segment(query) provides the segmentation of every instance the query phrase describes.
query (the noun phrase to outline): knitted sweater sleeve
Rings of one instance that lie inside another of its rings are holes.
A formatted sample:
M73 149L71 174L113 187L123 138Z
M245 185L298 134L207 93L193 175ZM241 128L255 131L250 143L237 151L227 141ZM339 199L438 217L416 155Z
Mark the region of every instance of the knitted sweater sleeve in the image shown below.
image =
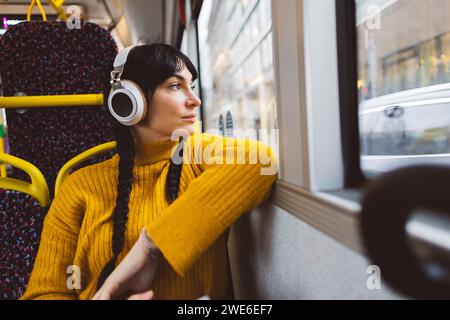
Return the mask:
M31 299L42 300L73 300L77 299L74 289L68 288L68 281L70 274L67 273L69 266L73 265L73 260L75 255L80 227L84 210L84 201L79 187L81 182L77 172L70 175L64 182L59 192L53 201L44 221L40 244L26 292L21 298L21 300L27 300ZM76 277L76 269L72 268L72 274Z
M183 276L201 254L205 252L217 239L240 215L255 208L267 198L271 187L277 176L277 165L275 156L270 148L260 142L249 140L242 140L202 134L201 148L195 148L199 144L193 142L194 148L189 147L194 157L189 159L190 163L195 162L201 173L198 177L191 181L184 193L165 210L158 219L146 226L147 232L154 242L177 273Z

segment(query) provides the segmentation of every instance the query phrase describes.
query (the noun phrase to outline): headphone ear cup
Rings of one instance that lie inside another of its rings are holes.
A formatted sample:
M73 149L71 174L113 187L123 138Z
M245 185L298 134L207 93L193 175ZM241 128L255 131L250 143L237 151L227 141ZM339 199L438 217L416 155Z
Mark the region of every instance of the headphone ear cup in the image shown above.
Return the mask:
M145 118L147 111L147 100L143 91L137 84L129 80L121 80L121 88L111 90L108 100L108 108L113 117L120 123L127 126L131 126L140 122Z

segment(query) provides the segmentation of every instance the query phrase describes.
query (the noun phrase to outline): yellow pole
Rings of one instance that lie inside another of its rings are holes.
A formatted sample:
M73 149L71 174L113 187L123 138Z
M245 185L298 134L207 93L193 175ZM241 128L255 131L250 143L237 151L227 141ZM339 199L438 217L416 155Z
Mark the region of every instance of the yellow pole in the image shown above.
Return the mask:
M0 162L0 177L7 177L6 164L4 162ZM4 153L5 152L4 147L4 139L2 136L0 139L0 153Z
M2 163L0 167L0 177L7 177L7 175L6 164Z
M27 21L31 21L31 18L32 10L35 4L37 3L39 9L42 17L43 21L47 21L47 18L44 10L40 1L41 0L32 0L27 12Z
M4 97L0 97L0 108L4 108L8 109L15 108L22 108L45 107L58 107L81 106L102 106L104 101L103 100L103 94L77 94L73 95L58 95L36 96L26 96Z

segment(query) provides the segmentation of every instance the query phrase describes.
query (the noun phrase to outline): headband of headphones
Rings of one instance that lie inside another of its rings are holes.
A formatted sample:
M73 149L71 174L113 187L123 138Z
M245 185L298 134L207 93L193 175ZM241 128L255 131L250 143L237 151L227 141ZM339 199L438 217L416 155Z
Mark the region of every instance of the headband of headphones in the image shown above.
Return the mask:
M120 85L121 79L125 64L126 64L129 53L136 47L141 45L142 44L138 43L134 45L132 45L121 50L116 56L113 65L114 69L111 73L111 80L110 82L112 87L114 88L114 86Z

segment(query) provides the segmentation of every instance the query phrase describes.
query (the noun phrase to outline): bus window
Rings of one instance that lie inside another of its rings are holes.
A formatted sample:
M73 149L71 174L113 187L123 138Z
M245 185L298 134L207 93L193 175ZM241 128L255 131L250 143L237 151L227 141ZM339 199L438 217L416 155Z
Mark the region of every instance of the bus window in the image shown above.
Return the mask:
M278 136L273 129L277 129L272 48L271 0L252 1L244 0L223 1L219 0L205 0L198 21L198 31L202 82L203 104L205 110L204 129L217 129L219 124L221 131L225 122L225 135L241 137L239 131L245 133L245 137L261 139L260 130L268 132L270 138L263 142L268 143L273 148L278 148ZM230 133L230 125L232 119L232 126Z
M450 157L450 2L446 0L356 0L358 58L358 87L361 151L361 168L367 174L383 172L407 165L419 163L449 163ZM410 15L414 11L414 18Z

